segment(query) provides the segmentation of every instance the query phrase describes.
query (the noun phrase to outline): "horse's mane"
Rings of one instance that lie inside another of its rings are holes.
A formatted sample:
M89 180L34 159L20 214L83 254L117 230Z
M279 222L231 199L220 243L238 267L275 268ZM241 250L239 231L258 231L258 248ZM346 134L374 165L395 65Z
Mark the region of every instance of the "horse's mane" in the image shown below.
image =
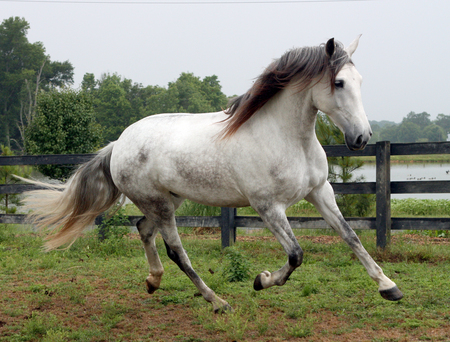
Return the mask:
M287 52L280 58L271 63L262 74L258 76L252 87L243 95L236 97L231 100L225 113L230 116L224 120L227 124L222 133L222 138L226 138L231 136L256 112L260 109L276 94L287 86L294 77L297 78L296 85L300 92L309 86L312 81L316 79L320 81L328 69L330 76L330 83L331 91L334 92L334 83L337 74L346 63L351 63L351 59L343 47L342 43L336 42L334 54L330 57L327 56L325 43L314 47L305 47L293 49Z

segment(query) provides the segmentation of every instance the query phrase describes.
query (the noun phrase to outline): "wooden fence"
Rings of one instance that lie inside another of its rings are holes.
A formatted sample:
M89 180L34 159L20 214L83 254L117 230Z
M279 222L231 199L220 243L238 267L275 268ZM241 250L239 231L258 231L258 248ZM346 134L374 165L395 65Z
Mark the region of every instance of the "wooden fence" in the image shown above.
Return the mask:
M426 193L450 193L450 181L390 181L390 156L396 155L450 154L450 142L394 144L386 141L366 146L365 150L353 152L347 149L344 145L323 146L328 157L359 156L376 156L376 182L340 183L331 183L336 194L376 194L376 218L346 218L352 228L357 229L376 229L377 246L384 249L390 242L391 230L450 230L450 218L391 218L391 194ZM187 227L221 227L222 247L232 246L236 239L236 227L261 228L266 227L259 217L247 216L237 216L235 208L221 208L221 216L203 217L179 216L176 219L178 226ZM85 162L94 156L91 154L80 154L77 155L6 156L0 158L0 166L9 165L78 164ZM314 217L288 217L289 221L293 229L320 229L329 227L322 218ZM0 185L0 193L20 193L38 188L36 186L27 184L17 184L15 185ZM12 215L0 214L0 223L10 223L21 224L25 223L25 215ZM129 220L131 226L134 226L140 217L130 215ZM97 217L96 224L101 223L102 217Z

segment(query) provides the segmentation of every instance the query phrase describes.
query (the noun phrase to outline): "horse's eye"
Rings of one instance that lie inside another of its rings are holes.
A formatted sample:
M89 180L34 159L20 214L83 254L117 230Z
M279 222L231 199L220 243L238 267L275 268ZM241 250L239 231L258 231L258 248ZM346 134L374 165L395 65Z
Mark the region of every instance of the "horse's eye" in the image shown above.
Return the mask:
M336 88L344 88L344 81L342 80L336 80L334 84Z

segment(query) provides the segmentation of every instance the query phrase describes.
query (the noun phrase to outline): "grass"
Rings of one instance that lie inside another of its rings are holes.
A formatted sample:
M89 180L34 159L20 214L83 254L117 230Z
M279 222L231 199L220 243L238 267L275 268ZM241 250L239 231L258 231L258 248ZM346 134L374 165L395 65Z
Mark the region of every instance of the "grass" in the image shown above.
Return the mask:
M200 238L190 235L183 235L183 243L197 272L214 291L232 305L236 312L226 315L213 315L211 306L202 298L197 296L197 291L190 281L166 255L162 240L157 237L157 245L165 271L161 288L152 295L145 293L144 282L148 269L140 241L134 234L114 242L109 241L99 242L94 231L81 238L68 250L42 253L42 236L13 225L1 225L0 230L0 341L279 341L285 340L306 341L345 341L352 340L365 341L422 340L426 337L434 341L446 341L450 339L450 279L450 249L448 245L436 245L428 242L417 244L406 235L397 234L390 250L381 252L376 249L374 232L358 232L363 243L388 276L396 282L406 297L400 302L387 302L379 296L376 286L346 245L331 238L325 243L318 243L306 230L295 231L305 253L303 265L293 273L286 285L255 292L252 287L253 278L263 270L275 271L288 260L280 246L265 229L254 233L239 230L237 245L232 248L236 259L247 264L251 279L238 281L227 281L223 275L230 272L230 260L221 249L218 234L205 235Z
M391 199L391 217L450 217L450 200L442 199L441 200L408 198L406 199ZM220 208L208 207L186 200L177 212L177 216L220 216ZM287 216L319 217L320 215L312 204L304 200L302 200L288 208L286 212ZM241 216L256 216L257 214L251 206L237 209L237 214ZM124 212L128 215L142 215L134 204L127 204ZM375 217L375 201L367 216Z
M391 163L412 163L416 162L421 163L425 162L434 163L450 163L450 154L429 154L425 155L391 155ZM368 156L366 157L358 157L356 158L363 161L366 163L376 163L375 156Z

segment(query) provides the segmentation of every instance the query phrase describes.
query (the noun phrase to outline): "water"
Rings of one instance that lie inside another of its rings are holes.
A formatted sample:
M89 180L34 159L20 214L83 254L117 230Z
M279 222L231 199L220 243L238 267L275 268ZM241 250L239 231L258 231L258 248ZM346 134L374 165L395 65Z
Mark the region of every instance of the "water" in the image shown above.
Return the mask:
M446 180L450 181L450 163L419 163L415 162L413 163L391 163L391 181L409 181L407 180L416 181L425 180L429 181L434 180ZM393 194L391 198L407 198L430 199L450 199L450 193L444 193L442 194ZM364 175L366 182L374 182L376 179L376 164L366 164L362 167L354 172L355 176Z

